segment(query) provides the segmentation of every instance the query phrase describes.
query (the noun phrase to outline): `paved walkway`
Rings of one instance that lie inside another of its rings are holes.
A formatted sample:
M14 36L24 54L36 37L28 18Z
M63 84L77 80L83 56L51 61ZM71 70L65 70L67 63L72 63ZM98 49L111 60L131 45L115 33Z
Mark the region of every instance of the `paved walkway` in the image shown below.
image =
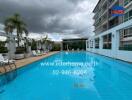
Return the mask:
M35 57L31 57L19 60L16 60L15 63L17 68L19 68L31 63L39 60L45 58L54 54L58 52L59 51L54 51L56 52L50 52L45 55ZM12 68L12 69L8 66L7 65L4 67L0 67L0 74L1 74L5 73L5 69L4 69L5 67L7 72L14 70L16 68L12 65L11 64Z

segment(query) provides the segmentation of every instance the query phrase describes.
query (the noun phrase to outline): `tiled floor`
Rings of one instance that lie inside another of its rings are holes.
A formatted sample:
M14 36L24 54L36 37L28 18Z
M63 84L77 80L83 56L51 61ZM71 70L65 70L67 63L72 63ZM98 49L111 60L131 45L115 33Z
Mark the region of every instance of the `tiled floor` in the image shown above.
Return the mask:
M41 59L49 56L54 54L57 53L58 51L55 51L55 52L50 52L46 54L47 55L37 56L37 57L29 57L29 58L25 58L25 59L17 60L15 61L15 64L16 64L17 68L19 68L25 65L29 64L35 61L40 60ZM5 68L6 68L6 72L12 71L11 70L14 70L16 68L13 65L11 65L12 67L11 68L7 65L5 67L0 67L0 74L5 73ZM12 68L12 69L11 69Z

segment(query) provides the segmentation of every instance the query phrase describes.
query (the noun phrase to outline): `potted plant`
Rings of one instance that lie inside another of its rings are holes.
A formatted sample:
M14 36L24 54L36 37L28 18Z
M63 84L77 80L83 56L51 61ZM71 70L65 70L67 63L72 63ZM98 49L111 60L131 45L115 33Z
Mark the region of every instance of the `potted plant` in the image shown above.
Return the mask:
M6 34L10 36L9 39L11 39L11 36L9 35L13 35L13 31L16 30L17 45L16 51L15 54L16 54L15 57L16 59L20 59L23 58L24 52L22 48L20 47L21 45L21 43L23 35L27 35L26 36L28 35L28 31L26 27L27 26L23 20L22 19L20 15L16 13L17 14L13 14L15 15L9 17L6 19L4 25L5 23L4 31L5 29ZM8 41L9 46L11 43L13 43Z

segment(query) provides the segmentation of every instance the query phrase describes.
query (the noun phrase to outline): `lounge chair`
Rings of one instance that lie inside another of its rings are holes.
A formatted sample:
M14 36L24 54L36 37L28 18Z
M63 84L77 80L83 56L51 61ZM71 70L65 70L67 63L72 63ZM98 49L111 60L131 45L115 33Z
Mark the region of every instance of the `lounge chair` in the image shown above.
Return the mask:
M39 50L37 50L37 53L43 55L47 54L47 52L42 52Z
M37 52L34 50L32 52L33 56L41 56L42 54L35 53Z
M44 55L48 53L47 51L43 51L43 53Z
M14 63L16 61L14 60L5 59L2 55L1 53L0 55L0 62L5 64Z
M39 50L37 50L37 53L43 55L43 53Z
M79 47L78 49L77 47L77 51L80 51Z

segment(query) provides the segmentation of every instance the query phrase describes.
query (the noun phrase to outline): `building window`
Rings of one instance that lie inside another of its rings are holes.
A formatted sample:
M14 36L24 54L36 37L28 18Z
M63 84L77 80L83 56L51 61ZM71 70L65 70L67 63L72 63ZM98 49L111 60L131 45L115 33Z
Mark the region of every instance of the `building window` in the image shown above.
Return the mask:
M109 4L110 3L114 2L114 0L109 0Z
M132 10L128 11L126 14L125 12L124 18L124 22L129 20L132 19Z
M110 33L111 34L104 35L103 38L103 49L111 49L112 42L111 44L112 38L112 34Z
M98 49L99 49L99 38L96 38L95 41L95 48Z
M118 25L119 23L119 16L116 17L109 21L109 28L111 28Z
M128 21L129 17L129 13L127 13L129 12L125 13L124 18L124 22L127 21Z
M131 28L123 29L119 31L120 33L120 43L119 50L125 50L132 51L132 26Z
M87 41L87 48L89 48L89 41Z
M93 40L90 40L90 48L93 48Z
M132 19L132 10L130 10L129 13L129 19Z

